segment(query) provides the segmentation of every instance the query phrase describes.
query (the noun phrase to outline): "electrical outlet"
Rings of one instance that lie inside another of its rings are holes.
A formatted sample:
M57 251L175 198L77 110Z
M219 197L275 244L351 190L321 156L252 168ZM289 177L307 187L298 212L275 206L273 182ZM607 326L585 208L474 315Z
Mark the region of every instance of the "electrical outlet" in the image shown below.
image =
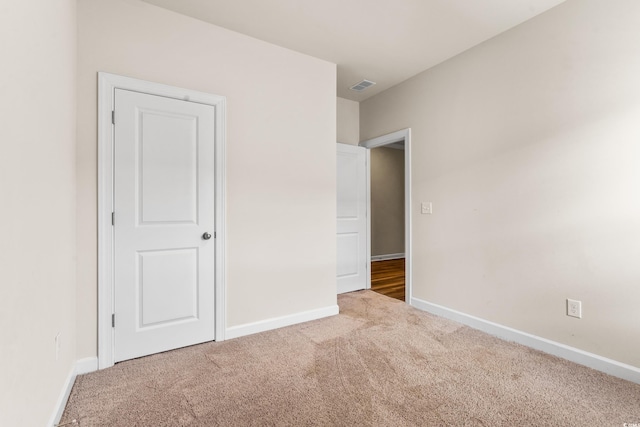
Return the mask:
M569 299L567 299L567 316L569 316L577 318L582 318L581 303L581 301Z
M60 342L60 333L57 333L55 337L55 358L56 362L59 358Z
M433 212L432 206L432 202L422 202L421 205L421 213L424 214L432 214Z

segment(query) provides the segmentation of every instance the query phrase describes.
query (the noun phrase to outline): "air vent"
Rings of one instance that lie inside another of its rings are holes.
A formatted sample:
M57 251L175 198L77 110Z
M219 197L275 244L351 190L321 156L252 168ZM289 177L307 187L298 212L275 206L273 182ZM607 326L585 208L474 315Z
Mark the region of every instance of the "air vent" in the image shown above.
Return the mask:
M370 87L376 84L375 82L367 80L362 80L362 81L356 84L349 88L352 90L360 92L365 90Z

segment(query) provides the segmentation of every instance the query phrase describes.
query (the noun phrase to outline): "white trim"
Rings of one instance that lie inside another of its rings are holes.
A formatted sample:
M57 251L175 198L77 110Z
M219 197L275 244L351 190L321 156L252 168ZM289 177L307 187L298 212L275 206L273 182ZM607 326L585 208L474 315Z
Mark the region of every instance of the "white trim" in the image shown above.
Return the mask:
M46 426L53 427L59 423L62 416L68 400L77 375L75 365L72 365L70 369L69 373L64 383L62 390L54 408L54 411L49 420Z
M410 303L412 298L412 204L411 197L412 193L411 176L411 128L408 128L360 142L360 146L370 149L382 146L404 142L405 184L405 283L405 302ZM368 254L370 259L371 226L369 221L368 234L369 250ZM368 183L370 183L370 162L367 162ZM368 194L368 210L370 213L370 194ZM371 280L369 275L369 288Z
M412 171L411 166L411 129L409 128L404 130L405 154L405 241L405 294L405 301L410 303L413 296L412 256L413 252L412 247L412 184L411 175Z
M76 361L75 365L75 369L76 375L80 375L90 373L98 370L98 357L91 357L89 358L84 358Z
M227 328L226 333L226 338L231 339L284 327L336 315L339 313L339 309L338 304L321 308L298 313L264 320L237 326Z
M367 232L366 239L367 242L366 247L366 258L367 262L366 271L366 278L365 289L371 289L371 256L371 187L370 150L367 149L365 156L366 184L366 219L367 223L366 228Z
M384 135L363 141L358 144L361 146L369 149L377 147L388 145L405 141L405 148L406 146L406 141L408 136L410 139L410 128L401 130L397 131Z
M111 213L113 209L113 128L110 115L114 105L114 93L117 88L216 106L216 139L215 143L216 167L216 248L215 323L215 340L220 341L225 340L226 322L226 231L225 224L226 202L226 155L225 151L226 131L226 98L221 96L100 72L98 76L99 87L98 100L98 364L100 369L112 366L114 362L114 352L113 329L110 324L114 305L113 262L113 229L111 223Z
M52 427L59 423L66 407L73 386L78 375L80 375L95 371L98 369L98 360L95 356L90 358L86 358L76 361L71 368L63 386L61 393L56 403L56 406L47 426Z
M405 254L403 253L393 253L395 254L374 255L370 257L371 262L377 261L392 260L397 259L401 259L405 258Z
M416 298L412 298L411 305L421 310L455 321L505 340L514 342L570 361L605 373L623 379L640 384L640 368L629 365L553 341L495 323Z

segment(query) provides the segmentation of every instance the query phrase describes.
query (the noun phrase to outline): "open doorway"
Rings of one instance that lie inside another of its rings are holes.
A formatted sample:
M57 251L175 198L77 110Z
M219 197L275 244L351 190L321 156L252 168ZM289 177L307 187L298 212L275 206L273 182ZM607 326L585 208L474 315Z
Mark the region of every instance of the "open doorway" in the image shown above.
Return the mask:
M368 176L369 198L369 219L370 271L369 283L373 291L411 303L411 250L410 149L410 129L406 129L361 142L360 145L369 149Z
M373 148L370 151L370 178L371 252L371 289L384 295L404 301L405 297L405 238L404 233L405 223L404 212L405 208L404 191L404 141Z

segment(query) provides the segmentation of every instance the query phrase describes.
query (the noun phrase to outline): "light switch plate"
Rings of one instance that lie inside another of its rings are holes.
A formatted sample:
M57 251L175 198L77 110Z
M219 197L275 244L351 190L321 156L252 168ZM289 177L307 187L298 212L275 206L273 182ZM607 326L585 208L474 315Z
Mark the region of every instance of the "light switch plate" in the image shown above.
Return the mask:
M424 214L431 214L433 213L432 202L422 202L421 205L421 213Z

